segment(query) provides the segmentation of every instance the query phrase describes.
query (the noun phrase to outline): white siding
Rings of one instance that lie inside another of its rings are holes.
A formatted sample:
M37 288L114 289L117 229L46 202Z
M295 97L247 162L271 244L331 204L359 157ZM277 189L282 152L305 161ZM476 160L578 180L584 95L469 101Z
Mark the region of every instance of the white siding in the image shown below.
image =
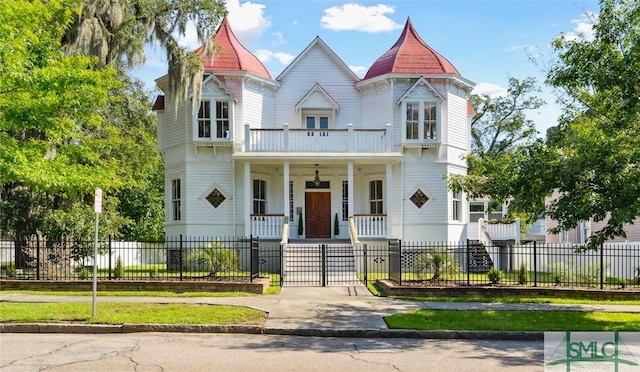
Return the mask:
M231 176L232 171L231 167L231 163L222 163L208 162L210 163L190 164L186 166L186 178L188 181L183 184L184 193L185 213L183 217L188 224L211 224L214 220L216 226L223 226L227 232L232 231L233 197L233 188ZM218 208L214 208L205 198L215 187L225 195L226 199Z
M276 126L280 126L284 123L289 123L291 129L301 127L299 113L295 113L295 106L316 83L320 84L326 91L340 106L340 110L335 119L334 128L346 128L348 123L353 123L355 128L359 128L360 118L360 95L354 86L354 82L348 74L330 58L324 49L316 45L306 54L302 60L297 60L294 68L287 73L286 78L276 93L276 99L277 103L275 119Z
M467 148L468 139L467 126L467 103L466 99L455 94L449 92L447 101L448 105L448 122L446 128L448 135L448 144L458 148Z
M391 87L389 83L385 83L377 86L366 87L363 92L362 96L361 113L362 123L357 126L363 128L384 128L386 124L392 124L394 121L394 116L395 106L392 100Z

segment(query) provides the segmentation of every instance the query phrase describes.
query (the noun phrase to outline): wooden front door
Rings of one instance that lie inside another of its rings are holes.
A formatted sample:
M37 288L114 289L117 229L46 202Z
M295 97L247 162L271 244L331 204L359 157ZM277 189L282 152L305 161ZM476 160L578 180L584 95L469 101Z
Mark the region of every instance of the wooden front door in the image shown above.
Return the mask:
M331 192L307 192L305 195L305 238L331 238Z

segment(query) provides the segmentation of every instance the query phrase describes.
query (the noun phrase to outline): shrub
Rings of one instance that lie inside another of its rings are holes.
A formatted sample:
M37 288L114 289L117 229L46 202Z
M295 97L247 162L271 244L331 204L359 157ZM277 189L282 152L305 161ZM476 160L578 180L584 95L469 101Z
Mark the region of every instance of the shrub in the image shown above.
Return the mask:
M528 276L528 272L527 268L526 263L523 262L520 266L519 270L518 271L518 280L519 284L523 285L527 284L529 279Z
M564 263L554 263L549 266L550 271L551 273L551 277L555 285L559 285L563 282L566 281L569 269L568 268Z
M491 284L497 284L502 280L504 273L500 270L493 267L488 271L487 275L488 279Z
M84 267L79 271L78 275L80 279L85 280L90 278L92 273L91 272L88 268Z
M5 269L6 271L6 275L10 278L14 278L16 275L16 271L15 264L13 263L8 263Z
M626 288L627 284L627 279L623 277L622 278L618 278L618 283L622 289Z
M450 254L446 249L435 249L427 253L421 254L414 265L419 273L433 273L431 280L437 280L441 279L443 275L455 274L458 270L458 267L454 255Z
M123 278L124 276L124 268L121 257L119 256L118 256L115 267L114 276L116 278Z
M235 250L223 247L217 242L215 243L210 243L203 247L197 249L193 257L197 264L203 265L209 269L209 276L215 277L219 271L231 271L239 269L239 257Z

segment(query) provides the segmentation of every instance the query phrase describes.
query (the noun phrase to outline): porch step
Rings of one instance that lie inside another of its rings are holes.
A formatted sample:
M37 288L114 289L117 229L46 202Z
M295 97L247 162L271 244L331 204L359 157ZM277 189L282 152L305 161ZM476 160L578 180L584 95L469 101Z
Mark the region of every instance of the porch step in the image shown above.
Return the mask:
M469 271L476 273L486 273L493 267L493 263L483 243L478 240L469 240Z

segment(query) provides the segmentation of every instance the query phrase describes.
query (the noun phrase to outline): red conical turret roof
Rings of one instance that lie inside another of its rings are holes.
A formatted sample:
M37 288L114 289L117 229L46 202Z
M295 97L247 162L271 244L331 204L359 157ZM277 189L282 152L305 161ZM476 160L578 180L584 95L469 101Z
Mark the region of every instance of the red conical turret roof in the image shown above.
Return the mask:
M430 74L453 74L461 76L457 69L446 59L425 43L420 37L411 22L410 18L408 18L403 31L399 38L393 46L372 64L364 78L365 80L371 78L382 75L391 73L406 74L417 74L421 75Z
M229 24L227 17L225 15L213 39L215 44L218 48L218 53L210 57L205 57L201 55L203 51L203 47L196 48L195 53L201 56L201 61L206 72L246 71L271 79L270 74L258 58L246 49L239 41L234 34Z

